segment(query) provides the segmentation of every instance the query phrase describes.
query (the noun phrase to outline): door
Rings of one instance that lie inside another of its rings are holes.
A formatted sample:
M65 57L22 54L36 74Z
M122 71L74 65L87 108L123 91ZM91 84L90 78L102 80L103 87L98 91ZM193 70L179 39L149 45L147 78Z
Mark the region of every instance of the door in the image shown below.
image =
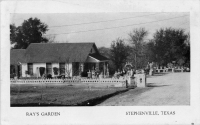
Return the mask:
M20 78L22 75L21 65L17 65L17 78Z
M77 62L73 62L72 64L72 68L73 74L71 75L75 76L78 76L79 74L79 64L81 63Z

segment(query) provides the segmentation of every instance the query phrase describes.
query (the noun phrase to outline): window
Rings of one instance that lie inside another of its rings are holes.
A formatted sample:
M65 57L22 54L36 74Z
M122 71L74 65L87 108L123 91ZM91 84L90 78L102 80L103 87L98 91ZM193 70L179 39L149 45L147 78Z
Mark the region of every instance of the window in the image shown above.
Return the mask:
M56 67L53 68L54 75L58 75L58 68Z
M46 66L46 73L48 74L52 74L52 64L51 63L47 63Z
M78 62L73 62L72 64L73 74L71 75L75 76L78 76L80 72L80 63Z
M60 73L60 75L65 75L65 63L59 63Z
M33 75L33 63L28 63L28 73L29 75Z
M10 74L14 74L15 72L15 67L16 66L12 65L10 67Z

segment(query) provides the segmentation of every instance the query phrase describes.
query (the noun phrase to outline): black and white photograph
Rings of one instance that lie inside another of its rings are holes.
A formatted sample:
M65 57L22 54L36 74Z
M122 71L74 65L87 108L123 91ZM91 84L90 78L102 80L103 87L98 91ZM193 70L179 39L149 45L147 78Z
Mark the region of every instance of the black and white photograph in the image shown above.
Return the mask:
M1 1L1 80L1 124L34 124L134 124L183 124L196 125L200 124L200 119L196 117L200 114L200 89L199 81L200 59L199 46L200 33L199 22L200 14L197 0L180 2L180 0L171 1L163 0L163 2L156 0L151 2L148 0L144 1L132 0L134 1L122 0L95 1L89 0L83 1L77 0L73 1L67 0L56 0L14 1Z
M130 13L100 13L78 14L11 14L10 35L11 46L10 55L10 71L11 87L10 92L11 106L126 106L145 105L149 106L154 105L190 105L190 22L189 13Z

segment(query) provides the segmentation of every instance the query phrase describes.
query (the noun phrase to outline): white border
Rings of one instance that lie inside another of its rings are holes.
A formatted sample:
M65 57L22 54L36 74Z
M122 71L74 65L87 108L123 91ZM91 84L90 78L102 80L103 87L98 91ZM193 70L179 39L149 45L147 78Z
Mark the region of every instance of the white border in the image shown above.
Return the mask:
M83 1L79 0L72 1L66 0L64 4L61 0L49 0L44 1L40 0L36 1L15 1L1 1L1 63L1 124L5 125L30 124L189 124L193 123L196 124L200 124L200 79L199 75L200 67L200 52L199 39L200 33L199 20L200 15L199 6L200 4L198 0L147 0L143 1L137 0L132 1L130 0L107 0L109 1L101 0L87 0ZM10 13L99 13L102 12L190 12L190 18L191 50L191 57L192 61L191 66L192 71L191 74L191 106L120 106L114 107L110 106L92 107L50 107L28 108L25 107L21 108L10 107L10 91L9 72L10 52L9 31ZM164 111L162 110L171 111L176 111L176 115L172 116L126 116L126 111ZM54 117L44 117L40 116L30 117L25 116L25 112L54 112L52 111L60 112L62 116Z

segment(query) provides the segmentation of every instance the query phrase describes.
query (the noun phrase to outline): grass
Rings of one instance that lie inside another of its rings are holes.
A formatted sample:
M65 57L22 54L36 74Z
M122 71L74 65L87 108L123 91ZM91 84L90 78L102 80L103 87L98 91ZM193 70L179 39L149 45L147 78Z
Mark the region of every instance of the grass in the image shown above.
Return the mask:
M50 85L35 85L11 84L11 90L10 88L11 98L11 106L88 106L95 105L103 100L112 96L120 93L121 92L127 91L127 89L125 88L96 88L81 87L65 85L54 85L56 84Z

